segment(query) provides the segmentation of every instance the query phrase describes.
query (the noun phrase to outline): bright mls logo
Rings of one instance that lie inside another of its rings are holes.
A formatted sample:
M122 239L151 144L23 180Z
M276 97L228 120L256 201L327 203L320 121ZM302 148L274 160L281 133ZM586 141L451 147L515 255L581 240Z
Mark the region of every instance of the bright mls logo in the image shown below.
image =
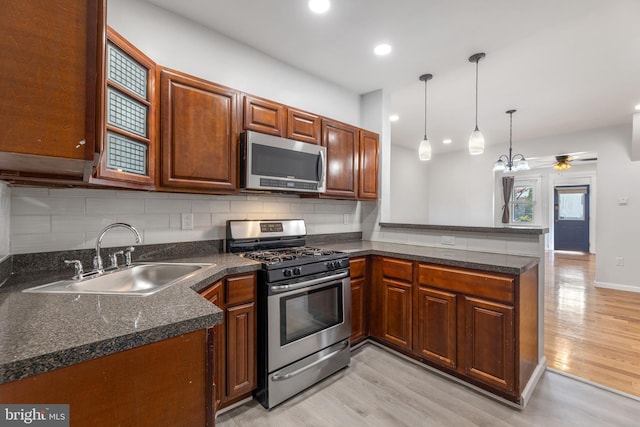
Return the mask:
M21 404L0 404L0 427L24 426L57 427L69 427L69 405L65 404L35 405Z

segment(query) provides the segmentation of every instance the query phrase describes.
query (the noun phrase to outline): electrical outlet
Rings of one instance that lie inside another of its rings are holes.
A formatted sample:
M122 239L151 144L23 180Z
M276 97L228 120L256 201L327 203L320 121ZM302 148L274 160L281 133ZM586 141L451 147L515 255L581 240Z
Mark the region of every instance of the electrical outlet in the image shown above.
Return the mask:
M445 236L443 235L441 239L441 244L444 245L455 245L455 236Z
M181 229L184 230L192 230L194 226L193 214L191 213L182 213L181 216Z
M622 257L616 257L616 266L624 266L624 258Z

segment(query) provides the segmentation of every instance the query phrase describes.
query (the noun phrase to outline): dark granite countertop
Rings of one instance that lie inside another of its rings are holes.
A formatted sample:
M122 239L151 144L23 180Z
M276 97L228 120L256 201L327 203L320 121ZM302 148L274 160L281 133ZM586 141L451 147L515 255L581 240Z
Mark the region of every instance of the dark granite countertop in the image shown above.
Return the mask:
M69 277L69 272L36 271L12 275L0 288L0 383L8 382L122 351L212 326L222 322L222 311L196 293L224 276L258 270L261 264L230 254L215 254L193 258L171 259L176 262L212 263L216 265L200 271L182 282L145 297L108 295L23 293L23 289ZM519 274L538 264L538 258L359 240L350 242L319 242L314 245L347 252L350 256L379 255L508 274Z
M257 270L261 264L230 254L216 254L211 256L174 260L185 262L212 263L216 265L199 271L185 280L156 293L145 297L112 295L23 293L22 289L70 277L61 273L42 271L12 275L0 288L0 383L8 382L187 333L212 326L222 322L222 311L196 293L226 275Z
M413 229L416 230L437 230L442 231L465 232L491 233L506 234L535 235L542 235L549 232L549 228L537 227L498 226L467 226L449 225L427 224L388 223L379 223L381 228Z
M356 241L342 243L321 245L324 247L348 253L350 256L379 255L418 261L442 265L459 267L507 274L518 275L539 264L539 258L451 249L372 241Z

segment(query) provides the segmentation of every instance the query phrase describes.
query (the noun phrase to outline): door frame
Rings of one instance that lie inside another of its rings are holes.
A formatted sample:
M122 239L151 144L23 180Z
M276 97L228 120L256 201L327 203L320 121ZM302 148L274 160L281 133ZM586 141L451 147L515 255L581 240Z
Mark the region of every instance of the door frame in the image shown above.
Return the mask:
M589 225L589 253L596 254L596 230L597 214L596 203L597 197L596 173L583 173L577 172L573 174L569 172L555 174L550 173L548 192L548 217L549 231L546 235L546 242L545 246L547 250L553 250L554 246L554 235L555 231L554 212L554 190L556 186L570 186L589 185L590 190L589 195L589 208L590 212Z
M584 219L576 221L575 222L587 223L585 231L587 235L586 243L587 247L585 253L590 253L590 226L591 222L590 211L590 185L587 184L583 185L555 185L554 190L554 250L556 250L555 239L558 230L556 226L559 220L559 213L558 211L560 194L568 191L574 194L585 194L583 211L584 215ZM579 250L577 249L558 249L561 250ZM584 190L572 192L571 189L578 190ZM574 246L582 246L581 244L577 244ZM570 241L574 244L578 242ZM569 246L573 246L570 243Z

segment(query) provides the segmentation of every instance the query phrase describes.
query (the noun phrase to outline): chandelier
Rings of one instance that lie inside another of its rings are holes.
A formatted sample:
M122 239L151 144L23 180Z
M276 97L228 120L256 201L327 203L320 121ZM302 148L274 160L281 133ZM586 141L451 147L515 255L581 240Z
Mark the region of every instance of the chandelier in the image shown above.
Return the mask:
M528 162L525 157L521 154L512 155L512 116L517 110L513 109L505 112L510 115L510 122L509 145L508 155L500 155L494 166L493 171L501 171L505 172L525 170L529 170L530 168Z

